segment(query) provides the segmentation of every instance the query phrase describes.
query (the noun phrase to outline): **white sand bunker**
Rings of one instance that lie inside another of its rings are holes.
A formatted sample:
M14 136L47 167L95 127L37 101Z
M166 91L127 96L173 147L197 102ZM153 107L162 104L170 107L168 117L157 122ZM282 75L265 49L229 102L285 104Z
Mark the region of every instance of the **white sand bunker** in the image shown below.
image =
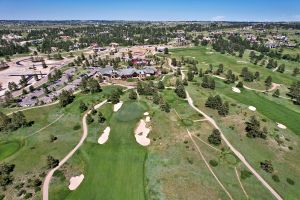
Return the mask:
M236 93L241 93L240 89L236 87L232 87L232 91Z
M150 117L148 115L146 118L146 122L150 122Z
M281 129L286 129L287 127L285 125L278 123L277 122L277 127Z
M116 112L122 107L123 103L121 100L120 102L114 105L114 112Z
M150 139L148 138L147 137L150 132L150 128L148 128L147 129L145 120L141 119L138 126L135 130L135 136L137 143L138 143L143 146L148 146L150 143Z
M71 190L76 190L79 186L83 180L84 179L84 175L82 174L79 176L71 177L70 179L70 183L68 187L70 191Z
M106 127L101 136L99 137L98 142L99 144L103 144L106 143L109 137L110 131L111 130L110 127Z
M247 61L237 61L237 63L245 64L249 64L248 63Z
M149 114L149 112L145 112L144 115L144 116L148 116Z
M248 109L252 111L256 111L256 107L252 106L249 106Z
M206 52L206 54L214 54L214 52Z

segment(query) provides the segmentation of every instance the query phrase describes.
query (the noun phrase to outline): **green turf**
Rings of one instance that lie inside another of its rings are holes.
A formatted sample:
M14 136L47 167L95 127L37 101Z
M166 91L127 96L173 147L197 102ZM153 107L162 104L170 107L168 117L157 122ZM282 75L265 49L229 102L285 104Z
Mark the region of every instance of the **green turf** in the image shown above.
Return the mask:
M1 161L8 157L12 155L16 152L21 148L21 143L18 141L7 141L9 142L0 143L0 161Z
M104 108L100 109L104 114L108 120L105 124L110 126L111 130L108 142L103 145L98 145L97 140L101 132L105 127L95 122L89 127L89 136L88 141L82 147L79 153L71 159L75 161L79 157L84 160L84 169L85 179L77 190L73 192L69 192L64 189L56 190L55 186L51 195L51 199L84 199L88 197L90 199L105 199L116 200L120 199L129 200L140 200L145 199L144 184L144 164L147 153L146 148L136 143L134 136L134 130L139 120L147 109L147 107L144 103L130 102L125 102L119 112L112 114L112 106L108 104Z
M283 104L279 104L264 97L264 94L261 94L253 91L249 91L245 89L242 89L242 92L239 94L232 92L230 87L219 89L216 90L221 92L222 89L222 93L231 98L237 100L237 101L246 105L251 105L257 108L257 112L259 112L268 118L276 122L284 124L286 126L297 135L300 135L300 117L299 113L292 110L288 108Z
M261 66L250 63L246 56L242 58L235 57L227 54L222 54L214 51L210 49L206 49L205 47L194 47L192 48L181 48L169 50L171 51L173 56L179 59L183 56L195 58L199 62L198 66L199 66L205 71L208 67L209 63L210 64L214 65L214 70L218 69L215 67L222 63L225 71L230 69L237 74L240 74L242 67L248 67L248 69L254 73L256 71L260 72L260 81L262 82L268 77L266 76L272 75L273 81L277 83L290 85L294 81L299 80L299 76L295 77L285 73L281 74L282 73L275 73L271 70ZM246 64L242 63L238 63L237 61L243 61L247 62ZM215 53L210 54L206 53L211 51Z

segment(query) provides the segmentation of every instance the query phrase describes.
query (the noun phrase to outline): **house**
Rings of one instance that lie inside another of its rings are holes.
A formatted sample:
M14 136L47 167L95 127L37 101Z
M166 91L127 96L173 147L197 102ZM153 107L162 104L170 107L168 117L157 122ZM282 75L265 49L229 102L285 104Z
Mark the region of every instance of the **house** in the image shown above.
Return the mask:
M164 50L168 47L160 46L158 48L157 46L157 51L160 52L164 52Z
M120 69L115 69L111 66L108 66L104 68L99 68L97 74L99 76L110 78L120 78L122 79L139 77L137 78L145 78L145 77L158 75L159 72L158 71L154 66L146 66L140 69L137 69L133 67L124 68Z

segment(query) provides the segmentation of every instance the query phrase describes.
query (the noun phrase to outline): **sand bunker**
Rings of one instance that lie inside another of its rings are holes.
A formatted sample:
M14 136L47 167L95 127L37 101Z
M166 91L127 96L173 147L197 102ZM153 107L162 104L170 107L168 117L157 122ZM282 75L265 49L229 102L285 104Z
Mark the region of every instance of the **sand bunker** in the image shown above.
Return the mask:
M150 117L148 115L146 118L146 122L150 122Z
M141 119L138 126L135 130L135 136L137 143L138 143L143 146L148 146L150 143L150 139L148 138L147 137L150 132L150 128L148 128L147 129L145 120Z
M247 61L237 61L237 63L245 64L249 64L248 63Z
M285 125L278 123L277 122L277 127L281 129L286 129L287 127Z
M241 93L240 89L236 87L232 87L232 91L237 93Z
M206 54L214 54L214 52L206 52Z
M114 105L114 112L116 112L122 107L123 103L121 100L120 102Z
M103 144L107 142L105 141L107 141L109 137L110 131L111 130L110 127L106 127L101 136L99 137L98 142L99 144Z
M249 106L248 109L252 111L256 111L256 107L252 106Z
M148 116L149 114L150 113L146 112L145 111L144 116Z
M82 174L79 176L71 177L70 179L70 183L68 187L70 191L71 190L76 190L79 185L80 185L84 178L84 175Z

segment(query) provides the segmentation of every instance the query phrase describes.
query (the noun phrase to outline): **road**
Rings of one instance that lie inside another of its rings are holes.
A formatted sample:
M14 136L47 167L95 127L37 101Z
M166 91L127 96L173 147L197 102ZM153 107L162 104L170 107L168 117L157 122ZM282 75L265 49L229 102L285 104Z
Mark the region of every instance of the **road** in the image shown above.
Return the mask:
M86 120L87 116L91 111L90 109L83 117L82 122L83 128L83 132L79 142L64 158L60 161L58 166L50 170L46 176L44 182L43 181L42 194L43 200L48 200L49 198L49 185L52 177L55 171L59 169L65 162L72 157L75 152L79 149L87 137L88 133L88 128ZM94 106L94 109L97 109L104 105L106 102L107 104L107 100L104 100L104 101Z

